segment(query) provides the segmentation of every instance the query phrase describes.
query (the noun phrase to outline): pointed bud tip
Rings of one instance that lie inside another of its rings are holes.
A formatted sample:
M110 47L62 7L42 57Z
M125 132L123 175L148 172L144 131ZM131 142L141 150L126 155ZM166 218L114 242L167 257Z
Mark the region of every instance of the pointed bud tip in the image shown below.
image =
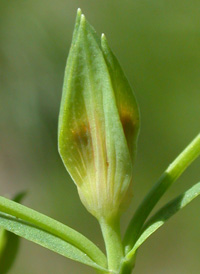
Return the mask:
M81 14L81 20L84 21L85 21L85 15L83 14Z
M80 22L80 20L82 12L80 8L77 9L76 22L76 28L79 26Z
M81 16L82 12L80 8L78 8L77 11L77 15Z
M82 25L85 24L86 19L84 14L81 14L81 23Z
M101 44L103 48L106 47L108 47L108 43L106 37L104 33L102 33L101 38Z

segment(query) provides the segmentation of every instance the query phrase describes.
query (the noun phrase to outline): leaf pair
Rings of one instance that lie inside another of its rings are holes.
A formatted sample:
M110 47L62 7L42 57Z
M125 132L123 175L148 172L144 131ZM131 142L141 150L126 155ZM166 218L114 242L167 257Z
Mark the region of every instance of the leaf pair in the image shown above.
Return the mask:
M127 230L124 238L124 242L126 258L125 261L134 260L135 252L145 240L161 226L172 216L177 212L188 204L195 198L200 194L200 183L198 183L190 189L170 202L162 208L147 222L146 221L150 213L154 207L168 189L184 171L200 154L200 133L196 137L186 148L174 161L167 169L162 175L158 181L149 192L137 210L130 223Z
M17 203L2 197L0 197L0 227L1 227L15 234L49 249L55 252L73 260L78 261L84 264L91 266L96 269L106 271L106 264L107 264L105 255L100 251L100 249L89 240L81 234L67 226L44 215Z
M144 241L158 229L163 225L164 225L167 220L180 210L184 208L186 206L194 199L198 196L200 195L200 183L197 183L192 187L188 190L171 201L161 208L156 214L152 216L144 226L141 233L132 250L128 253L127 257L128 257L135 253L137 249L141 246Z

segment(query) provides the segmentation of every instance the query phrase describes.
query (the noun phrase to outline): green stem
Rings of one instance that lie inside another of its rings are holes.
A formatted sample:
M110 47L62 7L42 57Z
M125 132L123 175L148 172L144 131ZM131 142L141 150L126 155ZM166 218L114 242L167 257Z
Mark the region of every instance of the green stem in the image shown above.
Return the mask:
M166 191L177 179L184 171L200 154L200 133L185 149L174 161L161 176L158 181L149 192L137 210L130 223L126 232L124 240L124 246L126 246L126 254L131 250L135 243L142 227L147 218L154 207L159 200Z
M121 262L124 256L122 242L120 232L120 226L119 219L111 220L113 221L108 221L102 218L99 222L101 227L102 232L106 248L107 257L108 261L108 268L110 273L118 273Z
M133 269L135 265L135 257L134 255L130 258L132 259L127 258L127 256L124 258L122 262L120 267L119 274L131 274Z

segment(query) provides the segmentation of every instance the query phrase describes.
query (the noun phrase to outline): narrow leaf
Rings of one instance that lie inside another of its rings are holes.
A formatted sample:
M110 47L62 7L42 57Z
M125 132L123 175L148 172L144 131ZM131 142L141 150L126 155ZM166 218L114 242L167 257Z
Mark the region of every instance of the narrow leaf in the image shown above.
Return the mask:
M82 251L76 247L70 244L64 240L27 222L8 215L9 214L0 213L0 225L5 229L11 232L13 232L9 233L15 236L17 235L26 239L33 242L38 244L53 251L70 259L75 260L99 270L106 270L97 264L86 254ZM0 272L1 274L5 272ZM15 233L16 235L12 234Z
M154 207L164 194L169 188L178 178L185 170L200 154L200 133L196 137L183 151L173 162L161 176L157 182L148 193L138 208L130 222L125 235L124 239L125 253L127 254L133 247L141 231L143 225Z
M146 224L143 229L143 231L133 248L127 255L128 258L131 254L133 255L137 249L141 246L143 242L157 230L171 217L176 213L187 205L200 194L200 183L197 183L192 187L184 193L180 195L176 198L171 201L164 206L156 213L149 220Z
M106 267L107 262L105 256L99 248L89 240L81 234L69 227L49 217L31 209L22 205L21 205L3 197L0 197L0 211L2 214L8 214L10 218L13 217L19 218L21 222L24 221L28 223L32 226L37 228L37 229L53 236L59 238L68 244L74 247L73 251L74 260L77 260L77 256L75 254L76 249L82 252L98 265L103 266L101 267ZM5 227L5 215L0 219L0 227ZM21 229L19 225L13 226L14 230L16 227L15 233L17 234L21 233L20 230L17 230L17 227ZM9 226L5 229L9 230ZM56 252L56 245L54 250ZM12 221L16 221L14 218ZM23 235L19 235L23 237Z

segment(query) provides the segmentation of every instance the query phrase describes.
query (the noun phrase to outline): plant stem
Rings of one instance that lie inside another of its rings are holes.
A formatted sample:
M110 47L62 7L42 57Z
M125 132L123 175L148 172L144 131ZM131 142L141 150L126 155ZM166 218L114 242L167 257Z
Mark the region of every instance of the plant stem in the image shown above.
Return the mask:
M120 227L119 218L116 218L118 219L108 221L104 219L102 219L99 221L101 228L106 248L107 257L108 261L108 268L111 274L112 273L118 273L120 265L121 262L124 256L122 242L120 232Z
M130 258L132 259L127 258L127 256L124 258L122 262L120 267L119 274L131 274L133 269L135 265L135 257L134 255Z
M174 161L161 176L157 182L149 192L146 196L133 217L128 227L124 240L124 244L126 247L126 254L131 250L137 239L139 233L144 223L152 210L156 204L169 187L171 186L184 171L200 154L200 133L196 137L184 150Z

